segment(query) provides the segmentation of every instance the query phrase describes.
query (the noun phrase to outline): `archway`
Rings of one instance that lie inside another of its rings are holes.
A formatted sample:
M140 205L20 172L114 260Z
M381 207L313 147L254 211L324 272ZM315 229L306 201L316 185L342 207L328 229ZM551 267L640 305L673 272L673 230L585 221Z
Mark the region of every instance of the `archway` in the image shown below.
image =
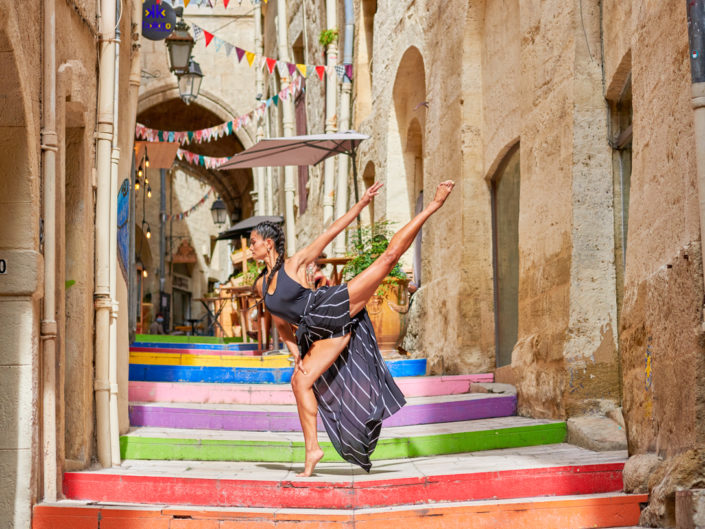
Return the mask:
M495 306L495 346L497 367L511 364L512 351L517 341L518 331L519 246L520 166L520 150L517 142L502 160L491 182L492 227Z
M40 241L39 138L38 115L34 115L38 86L30 81L36 79L36 62L24 56L23 49L36 50L22 46L22 35L17 24L16 8L9 2L3 2L1 6L10 8L0 18L0 123L0 139L5 155L0 157L0 255L3 262L0 286L0 313L2 317L0 340L4 345L0 368L0 401L12 404L4 407L3 478L12 486L6 487L0 499L6 510L3 518L18 526L31 526L31 506L27 498L36 497L39 483L37 472L42 465L36 465L42 450L36 438L41 417L37 400L41 401L41 392L35 392L42 379L38 361L41 356L39 333L41 280L43 276Z
M386 174L387 219L398 225L404 224L410 220L415 210L419 195L423 189L423 169L426 101L426 84L424 63L419 49L411 45L404 53L398 67L393 90L393 103L390 107L390 113L388 125ZM410 267L415 248L413 246L402 259L403 266Z

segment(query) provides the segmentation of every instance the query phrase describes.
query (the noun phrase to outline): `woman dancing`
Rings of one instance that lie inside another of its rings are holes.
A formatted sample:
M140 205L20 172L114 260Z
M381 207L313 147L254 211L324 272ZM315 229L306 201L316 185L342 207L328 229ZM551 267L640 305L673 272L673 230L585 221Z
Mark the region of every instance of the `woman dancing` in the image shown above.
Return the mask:
M405 399L388 371L379 351L371 322L364 307L381 283L411 244L425 221L442 206L454 186L454 181L445 181L438 185L433 201L392 237L386 250L365 270L345 284L312 290L306 288L306 267L320 255L328 244L351 223L378 193L382 183L374 183L359 201L311 244L285 260L284 235L280 226L269 222L260 223L251 232L250 245L253 257L266 265L255 284L273 318L282 339L295 359L294 373L291 380L304 437L306 454L304 471L298 477L309 477L324 454L317 440L317 414L319 410L326 430L334 447L345 460L360 466L369 472L371 465L369 458L377 443L383 420L399 410L405 403Z

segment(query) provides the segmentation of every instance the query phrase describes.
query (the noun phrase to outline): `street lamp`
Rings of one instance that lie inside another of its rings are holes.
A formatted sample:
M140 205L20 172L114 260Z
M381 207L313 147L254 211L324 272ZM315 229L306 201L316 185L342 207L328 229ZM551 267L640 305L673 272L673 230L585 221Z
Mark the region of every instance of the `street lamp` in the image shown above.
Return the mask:
M213 202L211 209L213 220L214 223L219 226L225 224L227 217L227 213L225 204L222 199L219 198Z
M197 98L203 76L199 64L191 58L189 61L187 70L181 73L177 72L179 92L181 99L188 105Z
M165 40L168 51L170 66L170 70L177 73L186 71L188 67L192 49L194 45L194 40L188 32L189 26L183 21L183 7L179 7L174 10L181 19L176 23L172 32Z

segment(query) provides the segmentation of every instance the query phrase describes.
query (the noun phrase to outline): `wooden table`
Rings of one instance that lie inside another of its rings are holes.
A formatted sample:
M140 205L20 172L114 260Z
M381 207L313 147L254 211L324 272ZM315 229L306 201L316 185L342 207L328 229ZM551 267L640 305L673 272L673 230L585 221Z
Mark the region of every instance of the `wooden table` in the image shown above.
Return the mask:
M316 264L325 265L333 265L333 271L330 278L332 285L337 285L341 284L342 280L343 267L353 258L350 257L336 257L332 258L324 258L316 259ZM338 272L338 266L341 266L340 272Z
M228 299L237 303L237 311L239 315L240 325L242 330L243 342L247 343L251 342L248 333L249 326L248 312L256 305L258 296L253 286L244 286L234 287L224 286L220 288L221 294L226 293L228 297L222 299ZM262 350L263 344L266 340L263 318L258 318L259 324L258 328L256 329L258 346ZM264 305L260 304L259 311Z

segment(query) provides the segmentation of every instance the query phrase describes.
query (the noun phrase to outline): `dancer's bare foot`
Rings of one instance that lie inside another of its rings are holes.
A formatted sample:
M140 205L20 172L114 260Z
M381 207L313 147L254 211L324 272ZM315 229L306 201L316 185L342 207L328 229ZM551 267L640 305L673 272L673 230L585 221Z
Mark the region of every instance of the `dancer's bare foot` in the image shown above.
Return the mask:
M448 181L441 182L437 187L435 195L432 203L436 208L436 209L441 207L455 186L455 182L451 180L446 180Z
M307 477L311 476L317 464L322 458L324 454L323 450L319 446L319 448L309 451L307 449L306 454L305 467L304 472L297 474L297 477Z

